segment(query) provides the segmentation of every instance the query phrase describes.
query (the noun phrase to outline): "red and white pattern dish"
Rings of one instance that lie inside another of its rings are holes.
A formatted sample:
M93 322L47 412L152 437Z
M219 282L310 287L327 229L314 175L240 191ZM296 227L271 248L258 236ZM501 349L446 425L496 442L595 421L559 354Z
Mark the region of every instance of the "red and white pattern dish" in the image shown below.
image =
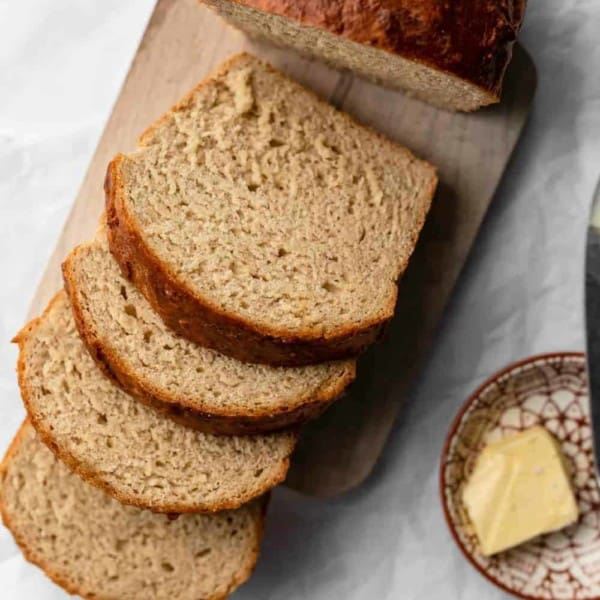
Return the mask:
M507 592L529 600L600 600L600 496L593 463L585 356L579 353L561 353L534 357L510 366L489 379L466 401L451 427L443 450L440 468L440 492L445 516L454 539L466 557L485 577ZM579 522L559 532L546 535L513 549L492 557L485 557L479 551L476 537L471 527L461 501L463 487L472 472L476 458L486 443L537 424L543 425L557 438L569 463L580 512Z

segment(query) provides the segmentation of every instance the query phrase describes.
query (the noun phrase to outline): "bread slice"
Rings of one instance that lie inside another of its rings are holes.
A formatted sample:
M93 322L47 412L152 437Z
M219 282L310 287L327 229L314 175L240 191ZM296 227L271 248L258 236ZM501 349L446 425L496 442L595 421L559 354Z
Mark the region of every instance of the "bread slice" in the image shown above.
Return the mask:
M63 266L65 282L80 335L101 368L126 391L148 405L184 424L204 431L229 434L258 433L297 424L318 415L337 397L354 377L355 365L353 361L331 362L313 366L287 368L243 363L193 343L177 335L167 328L142 295L121 273L116 262L109 252L105 228L101 228L94 241L82 245L71 252Z
M84 482L71 472L39 441L32 426L25 423L15 438L0 468L0 508L3 520L28 560L38 566L56 583L72 594L95 600L212 600L223 599L249 577L257 560L267 498L259 499L237 510L210 515L181 515L176 520L136 508L125 506Z
M511 58L512 48L524 16L526 0L455 0L443 3L438 0L387 0L363 3L347 0L202 0L233 24L252 36L280 45L290 47L303 54L323 60L339 68L348 69L384 85L402 90L443 109L469 111L499 101L504 73Z
M247 54L231 59L152 126L140 139L138 150L129 156L117 155L108 168L106 190L110 246L125 275L133 281L170 328L185 337L243 361L293 366L355 356L379 336L394 312L398 279L406 267L429 208L436 185L435 169L411 153L358 124L282 74Z
M234 508L262 494L285 478L296 437L294 433L284 432L267 435L226 437L205 434L183 426L146 407L111 383L97 367L78 336L66 294L62 291L51 303L43 315L26 326L17 336L20 349L18 365L19 382L23 399L32 422L42 440L72 469L89 482L102 488L122 502L167 513L206 512Z

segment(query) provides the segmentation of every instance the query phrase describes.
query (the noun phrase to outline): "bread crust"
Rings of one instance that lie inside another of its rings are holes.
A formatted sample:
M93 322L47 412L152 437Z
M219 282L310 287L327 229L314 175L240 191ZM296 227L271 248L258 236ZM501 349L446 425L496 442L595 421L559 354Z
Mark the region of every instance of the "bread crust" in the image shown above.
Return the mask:
M292 403L271 408L257 407L237 410L232 408L219 407L203 410L189 398L157 387L144 380L127 365L113 349L99 338L87 322L76 289L77 283L73 273L72 262L79 251L76 247L63 263L63 275L66 291L69 296L75 322L81 338L92 357L105 375L126 392L137 399L142 403L181 424L207 433L229 435L245 435L265 433L299 425L320 415L336 400L355 377L355 363L349 364L341 377L337 377L318 390L313 396L305 398L302 402Z
M138 223L127 210L125 203L125 187L120 168L126 157L119 153L108 165L104 187L105 191L109 246L125 277L131 281L145 297L167 326L180 335L202 346L214 349L243 362L260 363L278 366L300 366L356 357L384 334L386 326L393 316L398 292L397 285L378 315L359 325L341 326L324 334L308 330L298 333L259 325L213 304L209 300L187 288L185 284L145 243ZM232 64L248 57L245 52L229 59L214 73L198 84L189 94L155 122L140 138L139 144L143 146L145 140L164 120L170 112L184 110L196 91L208 83L212 78L229 69ZM438 179L432 166L428 165L431 170L430 188L425 191L425 201L415 230L408 233L413 251L434 196ZM381 139L389 143L382 135L367 127L359 125ZM400 278L408 263L408 257L395 276ZM348 114L340 112L341 117L355 123ZM309 91L320 104L325 102ZM271 66L265 65L270 71L277 72Z
M117 598L99 595L98 592L92 592L73 582L56 570L46 561L39 557L34 549L30 548L26 539L18 534L5 508L2 496L1 486L12 458L16 453L21 442L31 424L28 417L22 424L12 441L0 465L0 515L5 526L12 534L24 557L27 561L41 569L48 578L71 595L77 595L90 600L118 600ZM248 560L239 576L231 582L225 594L212 596L206 600L224 600L236 589L248 580L255 568L259 555L261 542L264 532L264 526L270 495L269 492L256 501L260 502L260 511L255 523L253 546Z
M146 245L134 221L127 212L122 201L124 189L118 168L125 156L119 155L109 163L105 185L109 245L112 253L124 274L142 293L169 328L191 341L244 362L260 363L281 366L298 366L355 357L380 337L387 321L392 316L395 299L380 321L366 325L362 330L356 328L341 333L334 337L320 337L292 335L283 331L275 333L213 305L204 298L192 292L170 272L167 265L154 255Z
M465 0L450 2L432 0L226 0L240 5L288 18L303 25L320 29L358 43L376 48L428 66L471 83L487 94L491 103L499 101L504 73L511 59L513 46L524 18L526 0ZM214 0L201 0L210 5L215 5Z
M42 315L32 320L17 334L13 340L19 347L19 353L17 365L18 381L22 399L28 415L29 420L35 429L40 439L68 468L88 483L97 487L124 504L135 506L154 512L172 514L195 513L210 513L238 508L253 499L263 495L271 489L284 481L290 466L290 458L297 442L297 432L290 431L291 440L288 453L272 476L260 490L248 491L233 499L216 503L208 503L203 501L191 504L172 502L145 504L137 497L116 489L104 480L98 473L86 466L71 453L56 442L52 432L36 414L32 407L31 394L25 374L25 354L24 347L28 337L58 300L64 291L60 291L50 302Z

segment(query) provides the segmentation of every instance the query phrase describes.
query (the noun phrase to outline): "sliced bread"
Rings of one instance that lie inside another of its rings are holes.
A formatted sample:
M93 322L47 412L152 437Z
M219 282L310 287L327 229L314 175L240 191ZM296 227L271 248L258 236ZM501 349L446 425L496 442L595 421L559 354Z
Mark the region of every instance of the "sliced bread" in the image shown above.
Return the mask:
M524 16L525 0L453 0L447 3L436 0L380 0L362 3L354 0L210 0L202 0L233 24L251 35L323 60L339 68L350 69L358 74L390 87L401 89L436 106L451 110L471 111L499 100L505 69L511 58L512 48Z
M140 292L123 275L109 251L104 228L100 228L94 241L82 245L71 252L63 266L65 282L80 335L101 368L126 391L141 401L183 424L208 432L229 434L258 433L293 425L319 415L343 390L354 377L355 366L353 361L332 362L312 366L289 368L243 363L184 339L167 328Z
M41 317L31 322L16 337L19 346L18 375L22 396L32 423L43 441L72 469L89 482L102 488L122 502L167 513L206 512L234 508L262 494L285 478L296 437L294 433L286 432L256 436L216 436L199 432L176 423L143 405L114 385L97 367L78 335L66 294L62 291L54 299Z
M256 500L235 511L227 511L212 515L181 515L175 520L137 508L125 506L84 482L66 468L38 439L32 426L25 423L15 438L0 468L0 508L3 520L28 560L38 566L56 583L72 594L96 600L222 600L249 577L257 560L267 498Z
M108 166L106 189L110 248L126 276L133 281L170 328L189 339L243 361L293 366L355 356L379 336L394 312L398 280L405 269L428 212L437 181L433 167L415 158L410 152L357 123L287 77L247 54L231 59L152 126L141 138L136 153L117 156Z

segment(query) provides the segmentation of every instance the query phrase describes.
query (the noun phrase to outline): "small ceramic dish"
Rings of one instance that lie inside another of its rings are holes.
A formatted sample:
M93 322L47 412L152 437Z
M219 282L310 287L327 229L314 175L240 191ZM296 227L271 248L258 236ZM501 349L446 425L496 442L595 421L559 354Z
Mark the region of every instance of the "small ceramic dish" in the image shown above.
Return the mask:
M451 426L442 454L440 469L440 492L445 517L453 537L466 558L488 579L503 590L528 600L600 600L600 495L594 471L585 358L581 353L561 353L533 357L512 365L487 380L465 403ZM569 463L580 512L580 517L577 523L563 530L540 537L516 548L491 557L484 557L478 549L478 543L461 501L463 487L472 472L476 458L486 443L537 424L543 425L557 438Z

